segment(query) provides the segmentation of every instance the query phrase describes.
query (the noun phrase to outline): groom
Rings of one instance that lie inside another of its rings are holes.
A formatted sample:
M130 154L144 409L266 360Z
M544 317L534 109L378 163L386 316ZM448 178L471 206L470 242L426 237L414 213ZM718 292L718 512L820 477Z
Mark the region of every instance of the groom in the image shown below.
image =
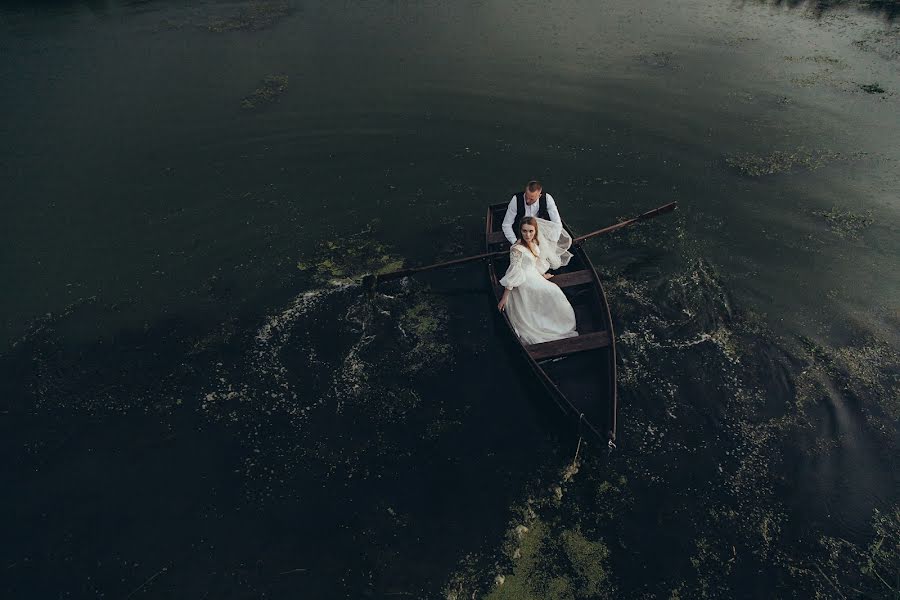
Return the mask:
M510 244L514 244L517 240L518 225L522 218L528 216L534 216L557 223L562 223L554 200L550 194L543 193L540 181L532 180L526 186L525 190L516 194L511 199L502 224L502 231Z

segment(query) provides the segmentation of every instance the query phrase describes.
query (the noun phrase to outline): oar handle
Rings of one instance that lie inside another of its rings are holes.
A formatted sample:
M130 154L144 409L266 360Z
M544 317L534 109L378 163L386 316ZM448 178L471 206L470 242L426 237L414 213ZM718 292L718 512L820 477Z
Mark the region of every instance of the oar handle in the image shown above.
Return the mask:
M677 202L672 202L644 213L638 216L605 228L591 232L587 234L577 237L572 241L579 243L585 240L602 234L611 232L635 223L639 221L655 217L672 211L677 208Z

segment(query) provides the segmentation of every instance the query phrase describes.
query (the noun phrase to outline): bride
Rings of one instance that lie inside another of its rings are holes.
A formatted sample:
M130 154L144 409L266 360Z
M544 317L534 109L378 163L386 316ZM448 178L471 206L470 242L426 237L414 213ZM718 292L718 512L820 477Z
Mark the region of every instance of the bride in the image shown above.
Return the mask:
M568 251L572 240L559 224L539 218L525 216L520 223L520 239L510 248L510 265L505 275L499 282L506 288L498 305L500 311L506 311L512 326L523 343L528 345L577 336L574 310L562 290L548 280L552 277L547 271L567 264L572 256Z

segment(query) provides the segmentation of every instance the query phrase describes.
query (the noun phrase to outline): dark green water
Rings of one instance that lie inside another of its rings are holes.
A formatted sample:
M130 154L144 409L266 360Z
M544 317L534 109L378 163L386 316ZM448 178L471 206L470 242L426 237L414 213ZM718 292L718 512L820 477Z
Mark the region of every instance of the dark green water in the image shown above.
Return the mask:
M721 2L298 3L288 2L9 2L0 9L2 240L0 244L0 486L0 590L8 598L451 598L860 597L895 597L900 586L900 260L900 72L900 34L890 2L868 12ZM676 199L678 212L588 245L606 284L620 341L620 445L614 454L582 446L575 476L564 477L579 440L558 420L495 321L481 267L460 268L387 287L371 302L359 289L357 276L400 259L417 264L479 252L486 204L504 201L530 178L542 178L566 220L582 233Z

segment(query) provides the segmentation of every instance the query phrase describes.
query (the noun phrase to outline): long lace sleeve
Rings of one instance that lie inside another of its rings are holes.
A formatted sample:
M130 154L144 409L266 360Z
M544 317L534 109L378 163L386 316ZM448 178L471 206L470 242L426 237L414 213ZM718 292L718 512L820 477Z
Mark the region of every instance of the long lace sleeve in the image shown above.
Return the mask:
M499 283L507 289L511 289L517 287L523 283L525 279L525 272L522 265L523 259L521 251L514 245L510 250L510 264L506 273Z

